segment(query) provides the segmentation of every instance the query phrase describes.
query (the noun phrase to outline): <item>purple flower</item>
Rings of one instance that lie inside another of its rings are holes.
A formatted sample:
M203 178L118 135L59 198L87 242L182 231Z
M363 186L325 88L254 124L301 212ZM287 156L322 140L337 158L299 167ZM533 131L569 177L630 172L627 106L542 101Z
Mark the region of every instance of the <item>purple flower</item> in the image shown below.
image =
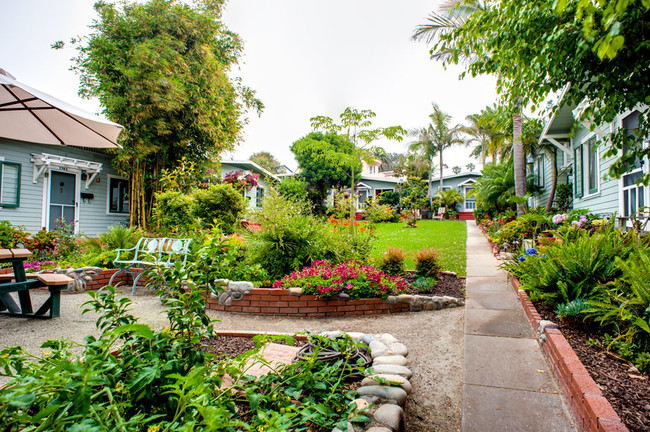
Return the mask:
M519 258L518 256L518 261L520 262L524 262L526 259L526 257L524 256L520 256Z
M532 256L534 256L538 254L538 251L534 248L530 248L525 251L525 255Z

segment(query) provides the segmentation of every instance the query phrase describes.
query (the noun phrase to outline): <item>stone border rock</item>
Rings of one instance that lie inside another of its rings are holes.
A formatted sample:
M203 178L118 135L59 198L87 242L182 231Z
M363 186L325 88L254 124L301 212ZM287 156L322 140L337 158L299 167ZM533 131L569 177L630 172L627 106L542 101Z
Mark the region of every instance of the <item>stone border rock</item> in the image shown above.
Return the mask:
M349 336L368 345L372 359L372 372L361 381L361 386L357 390L359 398L353 401L356 406L356 411L367 416L372 420L362 429L366 432L402 432L405 427L405 406L407 398L413 389L409 381L413 374L408 367L408 348L390 334L378 334L372 335L355 332L348 332ZM344 332L336 331L321 332L320 335L333 338L341 336ZM347 432L358 432L362 430L357 428L352 423L348 422ZM335 427L331 432L345 432Z
M593 379L555 323L542 319L525 291L519 289L520 283L515 277L509 276L510 282L513 288L517 293L525 312L533 327L538 331L539 339L548 360L551 365L581 430L585 432L629 432L611 405L603 395L601 390Z

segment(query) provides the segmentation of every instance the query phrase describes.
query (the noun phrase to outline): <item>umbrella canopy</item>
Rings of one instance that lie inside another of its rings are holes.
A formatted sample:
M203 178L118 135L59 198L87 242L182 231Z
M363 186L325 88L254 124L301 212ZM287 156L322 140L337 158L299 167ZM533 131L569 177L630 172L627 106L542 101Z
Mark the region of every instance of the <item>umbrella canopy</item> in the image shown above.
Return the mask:
M69 145L94 148L121 148L117 143L117 138L123 127L120 125L86 112L17 81L9 74L0 68L0 137L29 142L53 145Z

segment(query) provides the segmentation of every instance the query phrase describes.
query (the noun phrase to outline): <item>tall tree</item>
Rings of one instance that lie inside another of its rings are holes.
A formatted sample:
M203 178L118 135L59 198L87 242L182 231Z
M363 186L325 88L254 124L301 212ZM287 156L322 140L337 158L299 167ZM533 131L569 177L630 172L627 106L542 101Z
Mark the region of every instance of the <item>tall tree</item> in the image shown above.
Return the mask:
M99 17L92 25L92 33L86 38L74 41L79 50L74 69L81 75L80 95L88 97L98 97L108 119L126 126L120 141L123 148L116 153L115 164L119 170L130 177L130 196L131 224L145 226L160 172L165 168L173 168L183 156L195 161L216 158L221 151L232 149L238 140L245 121L243 117L246 107L261 110L263 106L251 90L240 85L238 80L229 77L229 71L242 54L240 38L221 23L222 0L197 1L194 5L168 0L150 0L146 2L123 1L115 4L100 0L94 5Z
M493 2L481 14L473 14L458 28L440 37L435 49L449 53L446 63L458 63L463 53L472 52L473 60L466 69L472 75L497 73L499 77L497 84L505 102L514 107L518 104L536 109L553 95L563 92L563 98L552 105L555 110L562 105L579 108L576 112L576 120L589 126L592 130L613 123L621 113L637 109L640 113L636 137L619 128L601 137L601 147L606 149L604 156L617 158L610 168L610 174L617 177L626 172L632 161L650 156L650 146L637 146L638 137L650 137L650 113L646 108L650 91L650 8L650 2L643 0L604 2L569 0L550 2L543 0L501 0ZM650 184L650 173L645 173L643 183Z
M286 173L286 169L270 152L262 151L252 154L249 159L250 160L256 163L261 167L265 169L273 174L282 174Z
M451 49L442 43L450 38L460 30L466 27L473 17L485 15L489 8L489 3L479 0L450 0L442 4L439 12L433 12L429 15L428 23L418 26L413 35L414 40L426 40L429 44L433 43L434 47L430 51L432 58L442 61L444 65L464 61L470 65L476 61L480 51L469 49L462 51ZM525 167L521 145L521 115L522 107L520 100L513 106L513 140L515 160L514 176L518 194L525 195L526 180ZM480 40L475 43L480 44ZM495 73L499 73L498 69Z
M466 165L466 169L467 168L469 172L473 172L473 171L476 167L473 163L469 163Z
M433 113L429 115L431 122L427 127L409 132L409 136L417 138L409 144L409 149L418 154L424 159L431 160L431 166L433 166L433 157L439 156L439 190L443 190L443 154L444 150L459 144L465 144L466 142L462 137L462 127L458 125L450 126L451 116L443 112L436 103L433 103ZM429 176L430 203L432 207L433 193L431 188L433 173L430 169Z
M334 187L344 187L350 180L351 176L361 174L361 162L355 155L353 143L344 136L331 133L324 134L319 132L313 132L291 144L291 149L300 168L299 178L307 184L308 196L313 205L314 213L325 214L325 201L328 191Z
M407 132L400 126L392 126L384 128L366 129L372 125L371 119L377 115L371 110L359 110L348 107L340 115L340 124L335 123L332 118L325 116L317 116L310 119L313 130L324 130L331 133L342 134L353 144L353 157L358 160L365 159L372 161L373 155L377 155L384 152L382 148L378 147L370 147L371 143L381 138L392 140L401 141L403 136ZM353 236L355 231L352 219L355 213L355 189L356 185L355 176L355 171L351 169L350 192L351 190L350 211L351 218L350 225L350 231Z

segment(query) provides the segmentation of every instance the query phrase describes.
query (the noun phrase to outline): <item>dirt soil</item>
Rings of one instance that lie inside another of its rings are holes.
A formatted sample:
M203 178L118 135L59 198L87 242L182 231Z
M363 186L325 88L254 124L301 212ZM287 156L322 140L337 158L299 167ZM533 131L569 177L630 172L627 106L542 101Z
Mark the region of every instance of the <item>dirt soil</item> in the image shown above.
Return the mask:
M575 352L616 412L631 432L645 432L650 430L650 376L643 374L636 369L633 364L607 351L601 342L599 336L582 328L570 327L564 324L558 319L551 307L541 302L536 301L534 303L542 318L555 322L571 345ZM591 339L598 342L587 343Z
M410 290L409 294L415 294L429 296L449 296L464 299L465 297L465 279L452 275L446 274L442 274L433 287L428 292L423 292L413 289ZM411 283L415 281L416 277L413 275L409 275L406 279Z

